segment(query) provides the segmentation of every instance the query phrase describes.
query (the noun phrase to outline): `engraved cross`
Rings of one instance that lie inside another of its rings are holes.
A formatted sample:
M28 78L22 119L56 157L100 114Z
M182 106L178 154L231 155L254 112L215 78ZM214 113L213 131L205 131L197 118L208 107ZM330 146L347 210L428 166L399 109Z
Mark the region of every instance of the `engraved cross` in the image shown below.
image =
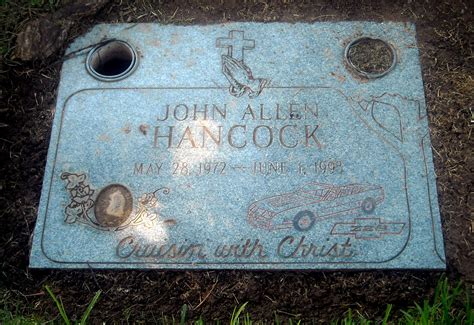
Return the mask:
M233 30L229 32L229 38L217 38L217 47L222 48L228 48L228 55L235 59L243 62L244 58L244 50L249 50L255 48L255 41L248 39L244 39L244 31L239 31Z

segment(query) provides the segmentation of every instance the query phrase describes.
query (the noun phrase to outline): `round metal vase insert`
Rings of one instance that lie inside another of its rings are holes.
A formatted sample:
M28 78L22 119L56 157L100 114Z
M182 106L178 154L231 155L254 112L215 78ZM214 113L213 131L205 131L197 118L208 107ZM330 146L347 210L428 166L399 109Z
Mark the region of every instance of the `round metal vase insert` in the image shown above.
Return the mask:
M391 44L381 39L368 37L361 37L352 41L346 46L344 55L347 66L358 75L365 78L372 79L380 78L386 75L393 70L397 62L397 57L395 49Z
M111 184L102 189L98 195L96 201L94 211L97 222L104 227L117 227L123 224L129 217L132 211L133 203L132 194L128 188L120 184Z
M129 76L136 69L138 61L137 57L137 53L133 47L125 41L115 40L108 40L110 41L105 41L92 49L89 53L86 60L86 68L89 74L90 74L95 78L102 81L116 81L121 80Z

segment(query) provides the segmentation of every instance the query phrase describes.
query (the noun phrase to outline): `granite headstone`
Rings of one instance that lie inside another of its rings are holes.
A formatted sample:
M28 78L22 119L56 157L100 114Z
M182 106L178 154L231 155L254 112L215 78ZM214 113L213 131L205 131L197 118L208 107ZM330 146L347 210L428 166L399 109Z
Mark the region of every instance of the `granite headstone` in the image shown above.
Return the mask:
M264 23L237 23L202 26L179 26L152 24L106 24L97 26L70 46L63 65L40 204L29 265L36 268L244 269L444 269L445 262L434 172L415 27L410 23L336 22L307 24Z

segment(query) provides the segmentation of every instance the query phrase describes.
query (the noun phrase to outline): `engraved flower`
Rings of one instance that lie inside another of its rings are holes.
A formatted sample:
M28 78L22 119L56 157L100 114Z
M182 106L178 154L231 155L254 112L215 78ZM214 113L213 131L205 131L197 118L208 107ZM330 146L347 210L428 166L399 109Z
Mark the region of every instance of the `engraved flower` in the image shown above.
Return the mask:
M83 204L87 202L90 198L94 192L88 185L84 186L82 185L76 187L72 189L70 193L71 193L74 202L75 202L79 204Z
M155 193L145 193L147 194L143 194L139 199L139 203L143 205L145 208L149 209L158 207L158 200L154 194Z
M143 194L139 199L139 202L144 205L148 203L148 202L152 197L153 196L152 193L147 193Z
M74 223L80 216L83 212L83 209L81 205L77 203L73 202L70 202L72 203L68 205L65 210L66 217L65 218L65 222L68 223Z
M84 205L83 205L86 212L86 214L88 210L94 205L94 201L93 200L89 198L88 201L86 201ZM94 192L93 190L92 192Z
M66 188L69 190L76 188L83 185L84 180L85 182L86 175L84 174L79 175L67 173L63 173L61 176L62 179L67 179L67 183Z
M158 215L154 213L150 213L148 214L147 214L145 219L144 221L144 225L149 228L153 227L157 221L158 217Z

